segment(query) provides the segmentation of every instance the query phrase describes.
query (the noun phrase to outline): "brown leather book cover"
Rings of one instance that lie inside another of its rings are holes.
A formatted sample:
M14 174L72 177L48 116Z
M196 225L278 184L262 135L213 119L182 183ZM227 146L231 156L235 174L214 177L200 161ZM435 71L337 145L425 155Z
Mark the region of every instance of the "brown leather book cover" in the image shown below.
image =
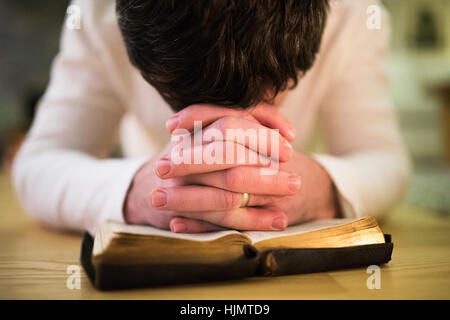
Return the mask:
M382 264L390 262L393 248L390 235L385 235L386 243L339 248L300 249L275 249L260 253L253 246L247 245L243 246L243 252L241 258L226 263L216 264L144 264L139 265L119 264L112 265L106 263L98 265L95 269L92 263L93 238L85 231L82 242L80 260L92 284L100 290L107 290L169 285L215 281L222 281L253 276L277 276L293 274L320 272L339 269L363 267L374 264Z

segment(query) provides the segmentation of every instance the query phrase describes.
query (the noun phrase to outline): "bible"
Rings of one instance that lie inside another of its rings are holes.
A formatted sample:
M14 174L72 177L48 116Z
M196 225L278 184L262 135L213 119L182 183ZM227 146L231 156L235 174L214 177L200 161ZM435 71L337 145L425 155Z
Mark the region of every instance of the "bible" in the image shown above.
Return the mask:
M393 247L391 236L383 234L374 216L358 219L341 219L315 220L288 227L282 231L246 231L228 230L194 234L174 233L149 226L130 225L109 221L101 223L93 239L89 233L84 233L81 249L81 263L94 287L104 290L167 285L211 281L229 280L252 276L277 276L293 274L319 272L336 269L361 267L370 265L387 263L391 258Z

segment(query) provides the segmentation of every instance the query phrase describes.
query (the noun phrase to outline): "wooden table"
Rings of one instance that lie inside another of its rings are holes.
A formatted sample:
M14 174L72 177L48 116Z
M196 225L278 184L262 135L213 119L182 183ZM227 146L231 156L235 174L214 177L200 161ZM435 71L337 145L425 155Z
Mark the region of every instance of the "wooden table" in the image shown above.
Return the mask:
M403 205L393 211L382 225L383 232L393 234L394 249L392 262L381 268L381 289L368 290L366 283L368 276L366 268L269 278L251 278L234 281L108 292L101 292L92 287L85 273L81 273L81 289L68 290L66 286L67 266L79 264L80 235L57 232L39 225L25 214L18 204L9 182L9 178L4 174L0 174L0 299L450 299L450 219L434 212Z

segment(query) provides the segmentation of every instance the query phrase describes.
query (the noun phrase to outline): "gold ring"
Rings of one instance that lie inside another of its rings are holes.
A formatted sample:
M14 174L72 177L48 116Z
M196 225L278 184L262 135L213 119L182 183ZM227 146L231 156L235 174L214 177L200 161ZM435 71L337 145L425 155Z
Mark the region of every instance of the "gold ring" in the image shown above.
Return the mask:
M242 208L247 206L249 202L250 198L250 195L247 193L242 193L241 196L241 205L240 207Z

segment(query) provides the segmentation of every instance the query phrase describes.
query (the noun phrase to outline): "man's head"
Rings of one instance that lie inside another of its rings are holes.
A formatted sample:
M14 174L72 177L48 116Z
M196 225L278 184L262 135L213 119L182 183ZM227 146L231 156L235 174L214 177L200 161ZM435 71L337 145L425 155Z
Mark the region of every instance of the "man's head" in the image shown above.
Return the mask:
M175 111L196 103L208 103L232 107L249 107L264 101L270 103L276 95L290 86L295 87L298 77L311 68L319 48L327 16L328 0L116 0L119 25L131 63L136 66L147 81L154 86Z

